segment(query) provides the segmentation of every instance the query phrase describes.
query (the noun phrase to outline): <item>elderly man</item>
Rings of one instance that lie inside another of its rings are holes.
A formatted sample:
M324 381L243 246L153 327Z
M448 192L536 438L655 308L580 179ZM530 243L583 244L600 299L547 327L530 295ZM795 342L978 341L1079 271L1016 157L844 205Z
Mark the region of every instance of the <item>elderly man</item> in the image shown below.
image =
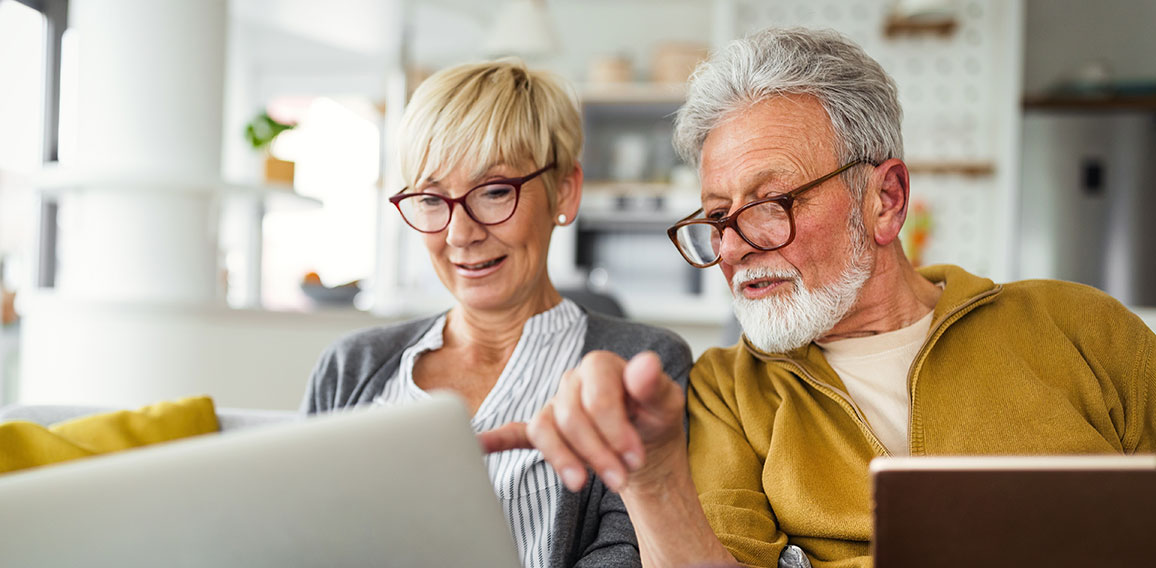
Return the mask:
M684 395L653 356L641 355L628 362L608 353L591 353L565 378L556 398L522 432L515 425L486 438L492 449L533 442L567 481L590 466L622 496L636 528L644 561L651 566L742 564L771 567L801 550L814 566L869 566L870 513L868 461L886 455L1152 452L1156 447L1156 337L1140 320L1111 298L1086 286L1044 280L999 285L950 265L914 270L897 240L909 203L909 174L902 160L901 115L893 80L857 46L832 31L768 30L728 46L698 70L677 121L675 144L686 160L700 167L703 208L669 230L685 260L698 267L719 266L731 287L744 338L736 347L708 350L693 367L685 407L689 413L689 449L683 431Z

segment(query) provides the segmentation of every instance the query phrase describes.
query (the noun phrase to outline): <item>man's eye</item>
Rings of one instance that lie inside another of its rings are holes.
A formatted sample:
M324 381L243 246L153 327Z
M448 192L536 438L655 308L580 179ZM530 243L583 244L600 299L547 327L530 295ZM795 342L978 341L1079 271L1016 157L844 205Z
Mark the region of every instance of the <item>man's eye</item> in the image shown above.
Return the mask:
M718 221L726 216L726 210L715 210L707 214L706 218L708 219Z

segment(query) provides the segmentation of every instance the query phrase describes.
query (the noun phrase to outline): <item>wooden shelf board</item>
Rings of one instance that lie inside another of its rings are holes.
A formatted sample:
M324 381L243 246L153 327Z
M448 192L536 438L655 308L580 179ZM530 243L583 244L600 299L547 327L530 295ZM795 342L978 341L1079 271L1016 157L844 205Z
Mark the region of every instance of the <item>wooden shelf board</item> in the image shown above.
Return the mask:
M583 103L588 104L652 103L680 103L685 100L686 92L686 83L615 83L613 84L587 84L581 87L581 99Z
M947 37L953 34L958 27L958 23L954 18L932 19L928 20L916 18L905 18L893 15L887 19L884 29L884 35L889 38L907 35L937 35L943 37Z
M945 161L906 162L909 173L916 175L957 175L978 177L995 175L995 163L989 162Z
M1025 96L1023 100L1024 110L1062 111L1156 111L1156 94L1144 95L1129 95L1117 96L1106 94L1101 96L1091 95L1078 96L1074 95L1054 96L1049 95L1039 96Z

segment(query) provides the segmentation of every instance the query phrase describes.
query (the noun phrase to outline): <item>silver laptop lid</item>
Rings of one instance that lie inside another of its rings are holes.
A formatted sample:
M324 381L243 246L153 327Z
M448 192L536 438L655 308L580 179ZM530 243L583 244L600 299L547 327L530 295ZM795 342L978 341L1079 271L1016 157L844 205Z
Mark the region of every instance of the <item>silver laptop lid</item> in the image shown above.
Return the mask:
M0 477L0 565L50 567L79 566L213 566L217 567L356 566L518 566L518 556L490 482L464 405L451 395L436 395L429 400L402 407L379 408L311 418L301 422L187 440Z

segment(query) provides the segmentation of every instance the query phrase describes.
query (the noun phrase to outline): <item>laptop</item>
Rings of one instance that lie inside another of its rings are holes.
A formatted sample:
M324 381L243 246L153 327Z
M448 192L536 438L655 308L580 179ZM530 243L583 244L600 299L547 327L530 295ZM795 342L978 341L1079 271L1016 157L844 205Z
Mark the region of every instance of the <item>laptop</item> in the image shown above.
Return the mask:
M404 567L437 566L519 566L518 555L491 484L464 405L452 395L441 394L408 406L365 409L255 429L189 439L0 477L0 565L26 567L122 566L229 567L365 566Z
M1156 528L1156 456L1118 456L944 457L876 458L871 464L874 505L873 553L876 568L936 567L941 568L1046 566L1050 568L1131 567L1156 565L1156 544L1152 537Z

